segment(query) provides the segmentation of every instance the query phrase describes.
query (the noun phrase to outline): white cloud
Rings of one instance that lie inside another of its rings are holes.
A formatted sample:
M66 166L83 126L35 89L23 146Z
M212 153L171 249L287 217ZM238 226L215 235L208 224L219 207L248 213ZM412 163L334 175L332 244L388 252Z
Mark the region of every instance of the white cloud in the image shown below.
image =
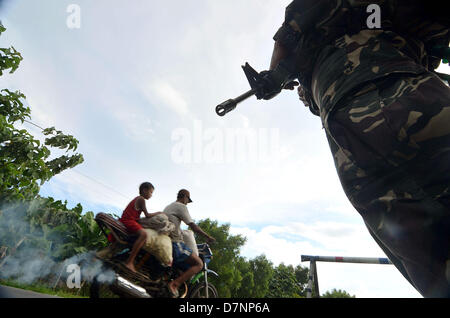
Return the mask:
M200 169L193 168L192 177L199 183L218 190L212 193L204 192L205 186L197 188L202 201L210 202L211 206L204 206L203 209L209 213L213 213L222 220L236 224L249 224L257 222L261 224L279 223L288 220L299 220L305 215L312 213L318 209L314 206L320 206L325 217L334 215L347 218L360 217L346 198L341 186L331 159L331 155L322 156L316 153L305 151L308 155L299 154L297 149L293 155L280 159L278 164L248 164L214 165ZM213 204L220 201L219 205Z
M118 126L123 130L127 137L128 137L134 141L144 141L151 137L154 137L155 133L155 129L156 124L149 116L139 109L129 104L125 109L122 105L118 105L112 111L113 116L114 116L118 123Z
M450 65L448 64L441 63L437 69L438 72L447 73L445 74L450 74Z
M265 253L278 263L282 261L292 264L298 264L300 259L297 253L292 259L292 253L284 253L289 247L296 246L296 251L305 255L325 255L348 256L371 257L384 257L384 253L381 250L375 243L362 223L356 224L352 224L341 222L315 222L306 224L299 222L294 222L288 225L280 226L266 225L258 231L243 227L233 227L233 233L245 233L248 238L248 242L249 248L257 254ZM283 248L283 253L279 250Z
M176 88L166 81L162 80L156 80L145 86L142 90L142 93L146 96L149 102L157 107L163 108L164 106L168 107L173 111L180 116L185 116L189 115L189 108L187 102L180 92Z

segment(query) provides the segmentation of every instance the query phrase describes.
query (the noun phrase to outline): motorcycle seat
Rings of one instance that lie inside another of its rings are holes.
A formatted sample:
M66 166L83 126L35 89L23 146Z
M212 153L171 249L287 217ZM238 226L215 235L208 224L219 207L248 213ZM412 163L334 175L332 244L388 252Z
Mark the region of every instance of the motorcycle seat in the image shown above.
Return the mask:
M106 213L100 212L95 216L95 220L104 234L108 237L108 235L105 230L108 229L116 241L117 241L123 244L131 244L137 239L137 235L129 232L123 223L116 219L112 216Z

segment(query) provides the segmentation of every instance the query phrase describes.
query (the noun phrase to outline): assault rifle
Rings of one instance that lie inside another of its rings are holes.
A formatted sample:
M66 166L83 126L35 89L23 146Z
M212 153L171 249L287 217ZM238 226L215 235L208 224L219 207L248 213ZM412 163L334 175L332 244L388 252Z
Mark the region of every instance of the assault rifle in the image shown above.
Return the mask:
M250 85L251 89L235 98L229 99L216 106L216 113L220 116L224 116L229 112L235 109L239 103L240 103L255 95L256 95L257 99L270 99L277 95L283 89L292 89L299 84L293 80L296 78L294 71L290 70L289 66L294 65L288 60L282 60L274 70L268 71L264 71L259 73L255 70L247 63L242 67L245 74ZM449 63L450 55L450 48L448 47L436 46L431 49L429 53L432 56L442 59L443 63ZM450 84L450 75L437 72L433 72L445 81Z
M243 94L235 98L227 100L216 107L216 111L217 115L222 116L235 109L238 104L254 95L259 99L270 99L276 96L283 89L292 89L299 84L293 80L292 72L286 67L283 60L274 70L268 71L264 71L259 73L255 70L247 63L242 67L245 74L250 85L251 89Z

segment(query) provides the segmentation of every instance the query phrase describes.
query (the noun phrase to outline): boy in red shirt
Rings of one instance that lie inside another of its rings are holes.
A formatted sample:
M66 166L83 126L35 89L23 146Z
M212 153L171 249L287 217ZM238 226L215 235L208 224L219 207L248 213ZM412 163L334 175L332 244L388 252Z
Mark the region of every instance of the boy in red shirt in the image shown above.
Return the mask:
M151 198L154 190L154 186L149 182L145 182L140 185L139 190L140 196L136 197L128 204L126 208L123 212L122 217L118 220L123 223L127 229L129 233L139 235L133 246L132 250L128 259L125 265L127 268L134 272L136 272L134 265L134 261L139 251L145 243L147 238L147 235L143 228L137 221L140 217L140 213L144 212L145 216L148 218L155 216L163 212L148 213L146 208L145 201Z

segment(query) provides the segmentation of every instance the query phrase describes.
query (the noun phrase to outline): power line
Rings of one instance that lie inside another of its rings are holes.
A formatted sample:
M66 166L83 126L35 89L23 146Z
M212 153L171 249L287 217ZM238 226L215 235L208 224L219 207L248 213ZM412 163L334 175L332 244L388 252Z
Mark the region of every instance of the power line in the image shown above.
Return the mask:
M123 194L111 187L91 177L80 172L73 168L72 170L77 173L99 184L107 188L111 191L116 192L114 193L118 194L127 199L130 197Z
M85 189L84 190L94 193L100 194L109 200L113 198L116 198L116 196L110 192L107 191L103 192L97 187L93 186L89 184L84 184L86 185L83 185ZM57 195L56 189L62 192L67 194L67 186L62 185L57 182L52 182L50 181L47 186L47 187L51 188L53 192L53 196ZM77 199L75 200L79 200L78 197L83 197L83 195L80 195L76 194L76 197L71 197ZM120 210L120 207L116 209Z
M89 179L92 181L96 182L96 183L101 185L106 188L127 199L130 197L128 196L127 196L122 193L121 193L110 186L107 185L85 174L80 172L73 168L71 170L80 175L84 176L84 177ZM43 128L39 125L32 122L28 120L25 120L23 121L34 126L44 131L45 129Z
M26 122L30 124L35 126L43 131L45 129L36 124L30 121L26 120L23 121Z

